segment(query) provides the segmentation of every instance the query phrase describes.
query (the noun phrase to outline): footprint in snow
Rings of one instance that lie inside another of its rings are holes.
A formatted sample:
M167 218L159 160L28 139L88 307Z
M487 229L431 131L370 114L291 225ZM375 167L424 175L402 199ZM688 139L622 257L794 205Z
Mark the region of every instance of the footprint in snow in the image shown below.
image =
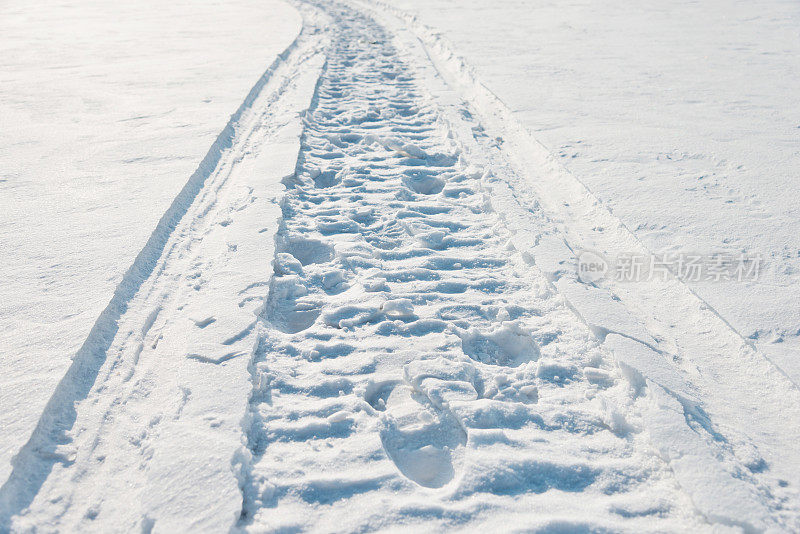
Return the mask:
M538 360L540 353L539 348L528 330L516 321L505 321L500 326L488 331L481 331L475 328L471 328L467 330L453 326L453 332L461 338L463 352L474 360L486 364L510 367L517 367L529 361Z
M308 294L308 290L297 275L288 275L284 276L277 276L273 279L268 298L269 320L274 327L286 333L297 333L312 326L321 312L321 305Z
M374 409L379 410L381 420L380 437L385 451L403 475L425 488L441 488L454 479L467 441L467 434L453 413L446 407L438 407L423 393L400 381L390 381L373 385L367 392L366 399Z

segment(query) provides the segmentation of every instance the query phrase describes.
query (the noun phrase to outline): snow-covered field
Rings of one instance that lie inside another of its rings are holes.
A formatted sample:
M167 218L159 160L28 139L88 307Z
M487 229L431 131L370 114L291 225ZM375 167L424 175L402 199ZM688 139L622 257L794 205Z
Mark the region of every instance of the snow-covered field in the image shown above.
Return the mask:
M566 3L421 0L281 3L240 1L224 3L4 3L1 22L0 277L0 531L342 531L409 530L786 532L800 530L800 365L798 361L798 215L791 192L798 180L798 7L792 3ZM744 280L693 280L674 267L631 277L577 270L609 259L654 257L684 259L697 255L710 273L715 252L759 261L759 273Z
M0 478L8 478L10 458L29 437L46 403L123 277L155 229L156 224L207 155L215 157L214 142L261 75L298 33L302 21L294 9L284 3L235 0L222 9L216 2L123 2L45 0L37 3L9 0L0 5L0 114L0 326Z
M513 111L515 117L597 196L653 253L743 254L764 259L758 282L689 280L695 291L790 375L795 383L800 383L800 227L797 191L800 187L800 90L800 40L797 30L800 8L796 2L696 1L643 2L572 0L565 2L505 0L501 5L474 0L454 4L446 1L400 0L393 4L419 15L421 22L441 32L476 71L481 81Z

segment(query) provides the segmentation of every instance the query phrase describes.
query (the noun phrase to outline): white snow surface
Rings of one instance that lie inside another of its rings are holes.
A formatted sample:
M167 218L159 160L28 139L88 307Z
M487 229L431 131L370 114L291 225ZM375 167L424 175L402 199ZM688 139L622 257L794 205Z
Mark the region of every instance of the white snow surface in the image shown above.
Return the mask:
M797 132L791 129L796 42L789 37L797 8L789 4L587 3L311 0L294 3L127 5L123 24L110 4L54 5L46 16L19 5L4 24L14 30L11 78L0 81L0 98L17 128L2 132L3 202L14 208L3 222L4 274L2 301L3 400L0 532L98 531L187 532L523 531L542 532L788 532L800 530L800 393L792 364L794 261L777 262L796 243L794 209L778 192L792 185ZM769 259L768 277L750 285L686 284L672 276L632 283L603 279L588 284L576 272L575 251L586 248L612 254L717 247L761 253ZM30 35L53 30L49 16L76 22L57 26L62 42L45 64ZM710 20L728 31L704 32ZM49 81L26 91L35 75Z
M418 16L420 22L441 33L476 72L480 80L513 112L513 116L542 143L654 253L715 253L761 255L764 269L758 282L700 281L691 284L698 294L800 384L800 213L797 193L800 188L800 90L800 40L797 33L800 14L798 3L775 0L765 2L668 0L642 2L575 0L563 2L515 0L453 2L448 0L398 0L392 4Z
M50 396L126 272L142 249L164 213L193 174L200 176L210 171L198 168L208 153L212 160L229 135L222 130L267 68L297 35L301 21L295 9L280 1L235 0L222 6L215 2L122 2L47 0L35 3L11 0L0 5L0 280L0 479L8 478L10 457L27 440Z

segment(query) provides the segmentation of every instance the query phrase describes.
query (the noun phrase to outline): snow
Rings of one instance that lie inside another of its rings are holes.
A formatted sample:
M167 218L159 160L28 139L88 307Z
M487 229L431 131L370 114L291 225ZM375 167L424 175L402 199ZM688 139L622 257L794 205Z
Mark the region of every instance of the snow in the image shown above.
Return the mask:
M298 154L302 112L309 104L323 59L300 37L273 66L234 117L234 132L191 202L185 201L193 187L183 189L126 275L127 285L139 284L136 292L118 289L50 399L32 436L13 459L13 472L0 490L2 529L25 530L56 521L63 530L101 529L110 524L123 529L197 529L218 531L237 519L241 509L240 474L235 466L248 461L242 454L242 421L246 416L250 356L257 341L256 315L264 304L259 292L267 283L280 207L281 180L292 174ZM71 467L88 462L95 467L77 480ZM186 211L180 222L172 213Z
M455 52L448 40L413 17L382 3L380 7L401 17L424 44L442 76L461 91L480 114L489 135L500 143L501 148L523 173L522 179L496 180L488 183L513 237L512 244L534 263L541 254L548 266L572 264L574 269L551 271L550 277L569 303L599 338L608 341L620 320L610 320L604 309L620 310L610 316L622 319L622 334L643 345L651 347L650 338L658 341L650 358L661 352L699 391L698 406L684 405L687 421L695 419L698 410L709 429L718 424L725 432L710 431L713 439L728 446L741 467L750 471L785 502L796 501L796 491L787 489L793 485L800 461L794 444L800 437L793 427L782 422L800 420L798 388L787 373L747 339L743 338L723 316L674 276L645 278L633 283L622 283L614 277L605 278L601 286L576 283L575 256L579 250L595 250L618 255L626 252L646 257L650 253L631 231L587 190L581 178L568 170L520 124L512 112L476 75L474 70ZM698 459L689 470L707 474L706 494L692 498L702 513L713 513L702 509L702 503L713 503L714 474ZM531 229L542 219L556 228L544 230L544 234L562 234L571 253L554 262L563 246L560 239L541 240ZM732 506L727 518L719 517L719 523L726 523L736 514L735 509L748 510L745 493L739 492L740 505ZM648 337L631 336L629 328L646 323ZM628 355L603 342L623 367ZM575 300L574 295L594 293L591 298ZM736 467L733 477L740 478L742 471ZM605 300L606 305L596 306L598 300ZM681 395L670 392L678 401ZM757 523L763 525L764 513Z
M418 16L420 22L441 33L476 72L481 81L511 109L514 116L599 198L653 253L743 253L764 258L764 271L758 282L718 281L693 283L691 288L800 384L800 252L800 217L795 192L800 186L800 122L793 110L800 108L800 43L796 32L800 11L795 3L776 0L757 4L744 1L597 2L586 0L554 3L545 1L459 2L458 9L445 0L399 0L392 4Z
M800 515L800 394L790 365L773 348L794 339L774 321L747 334L780 303L773 284L794 282L789 267L753 282L691 284L670 273L637 281L580 270L581 262L608 267L607 258L728 246L773 253L775 241L757 238L758 227L786 220L777 200L756 199L770 217L758 219L753 198L734 195L754 179L750 166L773 154L775 178L758 193L767 197L791 179L792 151L774 140L780 136L769 111L792 105L791 6L314 1L192 5L185 32L166 32L187 4L164 9L139 3L120 24L107 7L61 5L78 22L106 16L95 38L60 53L121 55L124 48L152 71L117 67L112 59L51 75L76 83L73 94L91 94L108 81L128 106L87 107L69 115L50 99L24 93L42 51L35 49L0 101L22 102L13 114L32 113L48 105L47 120L27 134L33 144L2 159L29 172L6 202L33 206L8 222L10 244L16 238L30 247L16 254L27 263L8 266L9 318L1 340L6 359L1 440L8 462L0 480L0 531L797 531ZM43 279L68 290L77 314L45 329L26 328L20 305L41 272L22 252L63 259L75 245L95 269L56 268ZM89 172L78 186L53 170L50 181L34 178L65 160L75 168L89 163L106 181ZM74 139L50 157L41 152L48 140L43 130L78 132L89 148ZM737 291L761 292L741 317L725 307ZM84 189L80 203L41 207L63 191ZM708 35L695 20L704 16L737 33ZM746 101L751 120L743 136L721 141L721 132L743 131L740 113ZM142 115L143 102L172 103L168 115ZM717 188L684 187L696 171ZM192 108L198 94L215 90L213 102ZM60 243L41 238L62 220ZM763 46L777 53L741 65ZM138 36L169 34L142 49ZM70 92L42 86L55 100ZM706 51L708 64L685 61Z
M3 117L0 132L0 305L0 479L8 478L10 457L27 440L44 407L123 276L182 187L187 183L253 85L298 33L301 21L296 11L282 2L237 0L220 9L216 3L146 1L120 4L97 1L71 2L48 0L34 4L12 0L3 3L0 21L0 99Z

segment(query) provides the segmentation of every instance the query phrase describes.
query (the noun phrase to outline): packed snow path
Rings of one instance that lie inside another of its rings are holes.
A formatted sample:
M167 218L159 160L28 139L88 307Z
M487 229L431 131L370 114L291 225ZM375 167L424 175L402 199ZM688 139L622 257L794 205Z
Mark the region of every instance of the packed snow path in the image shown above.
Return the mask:
M677 486L669 469L642 438L629 389L595 339L538 271L524 262L509 241L509 234L481 188L487 170L472 165L409 65L382 28L360 12L327 5L335 22L331 46L313 109L308 113L297 173L288 182L265 318L266 329L251 370L254 387L247 438L254 459L247 480L241 525L254 531L307 529L355 531L421 523L430 528L497 523L500 513L508 527L560 526L591 529L626 524L631 528L667 529L702 521Z
M242 106L230 145L163 230L114 300L58 389L0 491L0 530L72 530L333 531L477 529L630 531L789 530L797 521L789 483L772 486L765 460L734 429L717 425L705 412L694 387L671 363L672 356L629 309L598 287L581 285L564 270L567 235L582 224L571 218L554 225L523 182L497 140L444 81L416 43L351 5L299 5L306 19L303 32ZM725 332L706 330L711 345Z

